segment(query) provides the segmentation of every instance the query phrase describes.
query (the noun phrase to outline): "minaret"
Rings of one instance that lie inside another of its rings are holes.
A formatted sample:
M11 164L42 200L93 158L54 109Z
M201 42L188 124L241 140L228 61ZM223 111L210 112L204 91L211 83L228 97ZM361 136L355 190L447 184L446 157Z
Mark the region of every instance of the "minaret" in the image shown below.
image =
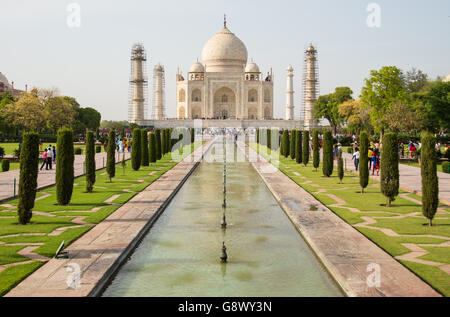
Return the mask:
M314 118L314 104L318 97L319 90L318 87L319 82L318 79L317 51L311 44L305 52L305 66L303 83L303 87L304 119L304 128L307 130L311 130L317 126L316 121Z
M147 80L145 74L144 76L145 64L147 59L145 50L142 44L135 44L132 49L131 56L131 70L130 87L130 91L132 95L130 99L129 112L129 122L137 123L139 121L145 120L145 114L146 102L145 93L147 86Z
M154 92L153 105L153 109L152 118L156 120L163 120L165 117L164 99L165 79L165 73L164 68L161 64L157 64L154 68L153 73L153 85Z
M286 120L293 120L294 118L294 98L293 81L293 77L294 75L292 66L290 66L286 69L287 73L287 78L286 99Z

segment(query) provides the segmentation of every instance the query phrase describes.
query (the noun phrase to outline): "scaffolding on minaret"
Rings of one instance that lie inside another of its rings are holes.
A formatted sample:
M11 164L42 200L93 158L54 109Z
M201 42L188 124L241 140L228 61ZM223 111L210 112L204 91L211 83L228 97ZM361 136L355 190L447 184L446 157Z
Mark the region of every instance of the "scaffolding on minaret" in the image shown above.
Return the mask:
M137 123L146 119L147 119L148 104L148 100L147 96L148 90L147 65L146 67L147 55L144 46L140 43L137 43L132 46L130 62L131 60L131 65L129 86L128 121L131 123Z
M311 44L305 51L304 56L303 72L302 89L302 101L300 115L300 120L303 120L305 128L309 130L313 128L317 125L316 121L314 118L314 102L318 99L319 93L319 76L318 53L316 48Z
M152 119L159 120L166 118L165 103L165 72L164 67L160 64L156 64L153 70L153 100L152 115Z

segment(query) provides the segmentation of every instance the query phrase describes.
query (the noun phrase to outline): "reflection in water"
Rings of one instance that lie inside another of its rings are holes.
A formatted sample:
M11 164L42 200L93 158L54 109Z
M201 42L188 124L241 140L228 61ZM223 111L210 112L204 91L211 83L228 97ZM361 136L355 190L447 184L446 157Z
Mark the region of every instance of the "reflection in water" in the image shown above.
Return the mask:
M223 189L223 162L201 163L160 217L128 261L123 266L103 295L108 296L341 296L342 294L320 264L273 197L268 189L249 163L227 160L227 206L226 211L227 231L221 228ZM226 241L228 263L220 263L222 241ZM223 151L221 143L215 147L216 155ZM234 145L229 144L226 151L232 155Z

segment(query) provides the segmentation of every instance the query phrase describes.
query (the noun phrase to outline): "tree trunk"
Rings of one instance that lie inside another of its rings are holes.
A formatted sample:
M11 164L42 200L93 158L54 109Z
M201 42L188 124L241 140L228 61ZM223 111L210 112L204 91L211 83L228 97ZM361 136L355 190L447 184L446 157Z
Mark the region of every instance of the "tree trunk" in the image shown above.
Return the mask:
M430 217L429 221L429 225L430 227L434 225L432 225L432 220Z
M387 207L391 207L391 198L389 197L387 197L387 201L386 205Z

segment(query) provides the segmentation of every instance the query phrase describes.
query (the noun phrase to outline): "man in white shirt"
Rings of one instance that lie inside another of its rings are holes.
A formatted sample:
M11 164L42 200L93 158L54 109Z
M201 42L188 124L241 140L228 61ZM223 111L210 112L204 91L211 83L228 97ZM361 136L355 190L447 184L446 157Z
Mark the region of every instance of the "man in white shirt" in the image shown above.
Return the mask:
M52 169L53 153L52 147L50 146L47 151L47 161L49 169Z
M358 171L359 162L360 156L359 148L356 148L355 153L354 153L352 158L354 161L356 171Z

